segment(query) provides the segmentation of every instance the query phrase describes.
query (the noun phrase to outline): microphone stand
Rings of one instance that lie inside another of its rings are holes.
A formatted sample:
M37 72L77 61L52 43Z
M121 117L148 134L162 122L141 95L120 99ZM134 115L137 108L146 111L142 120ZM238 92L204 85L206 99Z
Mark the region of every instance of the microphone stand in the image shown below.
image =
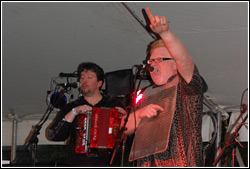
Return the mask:
M38 142L39 140L37 136L40 134L40 131L43 125L47 120L52 111L53 111L54 107L49 105L47 110L46 111L45 115L46 115L45 119L43 120L41 124L37 124L34 129L34 131L28 142L27 147L30 147L31 154L32 160L32 165L35 166L36 164L37 147ZM59 102L60 98L59 98L57 102Z
M220 153L218 157L217 157L213 163L213 166L217 166L216 165L221 158L226 149L227 148L231 146L233 146L232 155L232 165L234 165L234 158L236 145L234 145L238 142L236 140L235 142L236 136L237 138L239 134L238 133L238 132L247 119L248 117L248 113L245 118L242 120L241 124L237 129L236 127L236 132L234 132L230 135L229 139L225 142L226 146L222 148Z
M125 127L128 121L129 116L131 111L126 111L128 112L126 118L124 120L123 128L122 126L121 128L118 132L115 146L110 162L110 166L113 162L113 161L118 149L119 149L120 145L123 139L122 151L121 164L122 167L124 164L124 157L125 149L125 145L127 138L126 134L124 132L127 128ZM143 79L142 75L141 75L139 83L137 87L136 91L135 90L134 92L135 88L133 90L132 101L132 105L134 104L133 101L135 101L136 92L137 91L141 83L142 77ZM136 83L136 76L139 72L140 75L141 68L140 70L136 69L139 71L135 73L134 78L134 83ZM131 106L132 108L134 107L132 106Z
M110 162L110 166L113 162L113 161L118 149L119 149L120 145L120 144L122 141L123 139L123 144L125 144L126 140L126 134L124 132L126 129L126 127L125 127L128 120L129 114L131 113L128 113L124 121L124 125L123 126L118 132L116 142L112 156ZM123 160L124 154L122 154L121 162L121 166L123 166ZM124 151L123 149L122 153L124 153ZM123 148L124 150L124 146Z
M35 127L31 136L27 142L25 150L26 148L27 150L30 146L31 156L32 160L31 161L32 166L34 166L35 168L36 163L37 147L37 145L39 141L38 137L37 137L40 133L40 131L44 123L46 122L54 108L59 102L63 97L59 97L61 98L58 98L54 105L48 105L48 107L44 115L40 121ZM14 160L14 166L19 163L22 158L18 159L20 160ZM39 123L42 121L42 122L40 125ZM22 157L24 157L23 155Z

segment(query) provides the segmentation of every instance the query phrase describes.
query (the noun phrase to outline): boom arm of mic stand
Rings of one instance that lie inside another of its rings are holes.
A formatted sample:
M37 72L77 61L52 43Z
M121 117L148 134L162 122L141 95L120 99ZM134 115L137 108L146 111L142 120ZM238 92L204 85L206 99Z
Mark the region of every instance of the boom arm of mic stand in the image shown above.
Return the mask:
M159 39L159 37L156 37L158 36L151 31L150 32L150 28L148 28L145 24L144 26L143 21L138 18L139 17L135 15L133 11L132 13L132 10L123 2L121 2L124 6L129 12L140 24L147 32L153 39ZM145 11L146 10L143 10L143 14L145 18L146 22L148 19L147 15Z

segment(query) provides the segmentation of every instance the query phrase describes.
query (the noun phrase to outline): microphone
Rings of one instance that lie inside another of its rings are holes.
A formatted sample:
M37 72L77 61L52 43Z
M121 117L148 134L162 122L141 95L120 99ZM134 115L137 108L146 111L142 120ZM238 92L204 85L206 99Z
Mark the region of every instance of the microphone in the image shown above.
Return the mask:
M151 66L147 64L142 64L144 65L135 65L135 68L136 66L138 70L144 70L148 71L152 73L158 72L158 71L157 67Z
M78 74L72 73L62 73L62 72L58 75L61 77L78 77Z
M68 87L76 88L80 88L80 86L81 86L79 82L76 82L72 83L60 83L56 85L61 86L65 88L70 88Z

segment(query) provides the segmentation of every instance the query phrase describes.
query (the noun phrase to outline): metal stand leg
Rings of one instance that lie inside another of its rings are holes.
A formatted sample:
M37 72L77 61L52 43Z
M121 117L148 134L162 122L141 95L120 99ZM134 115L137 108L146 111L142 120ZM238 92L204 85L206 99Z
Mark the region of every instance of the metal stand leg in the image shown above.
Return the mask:
M124 156L126 144L126 140L127 136L126 135L123 141L122 150L121 164L121 167L125 166L124 165Z
M213 159L217 159L218 155L219 156L221 149L221 136L222 124L222 120L221 113L219 112L217 112L217 121L218 125L217 128L218 126L217 133L216 143L215 152L215 158ZM221 165L221 161L218 161L217 165L215 166L220 167Z
M11 162L12 164L15 163L16 157L17 141L17 123L19 119L17 115L16 114L12 115L13 114L8 114L8 118L9 118L13 121L12 136L12 140L11 155Z
M236 157L238 162L240 166L241 167L245 167L244 162L243 161L239 150L237 146L236 148Z
M31 165L35 167L36 166L36 162L37 148L37 143L33 143L30 145L31 149Z

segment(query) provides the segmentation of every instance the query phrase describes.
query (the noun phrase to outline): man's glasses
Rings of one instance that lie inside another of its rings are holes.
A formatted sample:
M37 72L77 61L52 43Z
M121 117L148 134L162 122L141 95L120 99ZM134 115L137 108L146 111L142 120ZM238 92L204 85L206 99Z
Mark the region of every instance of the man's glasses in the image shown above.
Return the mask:
M156 59L151 59L147 60L147 64L151 65L153 62L158 63L159 63L165 60L173 60L173 58L154 58Z

